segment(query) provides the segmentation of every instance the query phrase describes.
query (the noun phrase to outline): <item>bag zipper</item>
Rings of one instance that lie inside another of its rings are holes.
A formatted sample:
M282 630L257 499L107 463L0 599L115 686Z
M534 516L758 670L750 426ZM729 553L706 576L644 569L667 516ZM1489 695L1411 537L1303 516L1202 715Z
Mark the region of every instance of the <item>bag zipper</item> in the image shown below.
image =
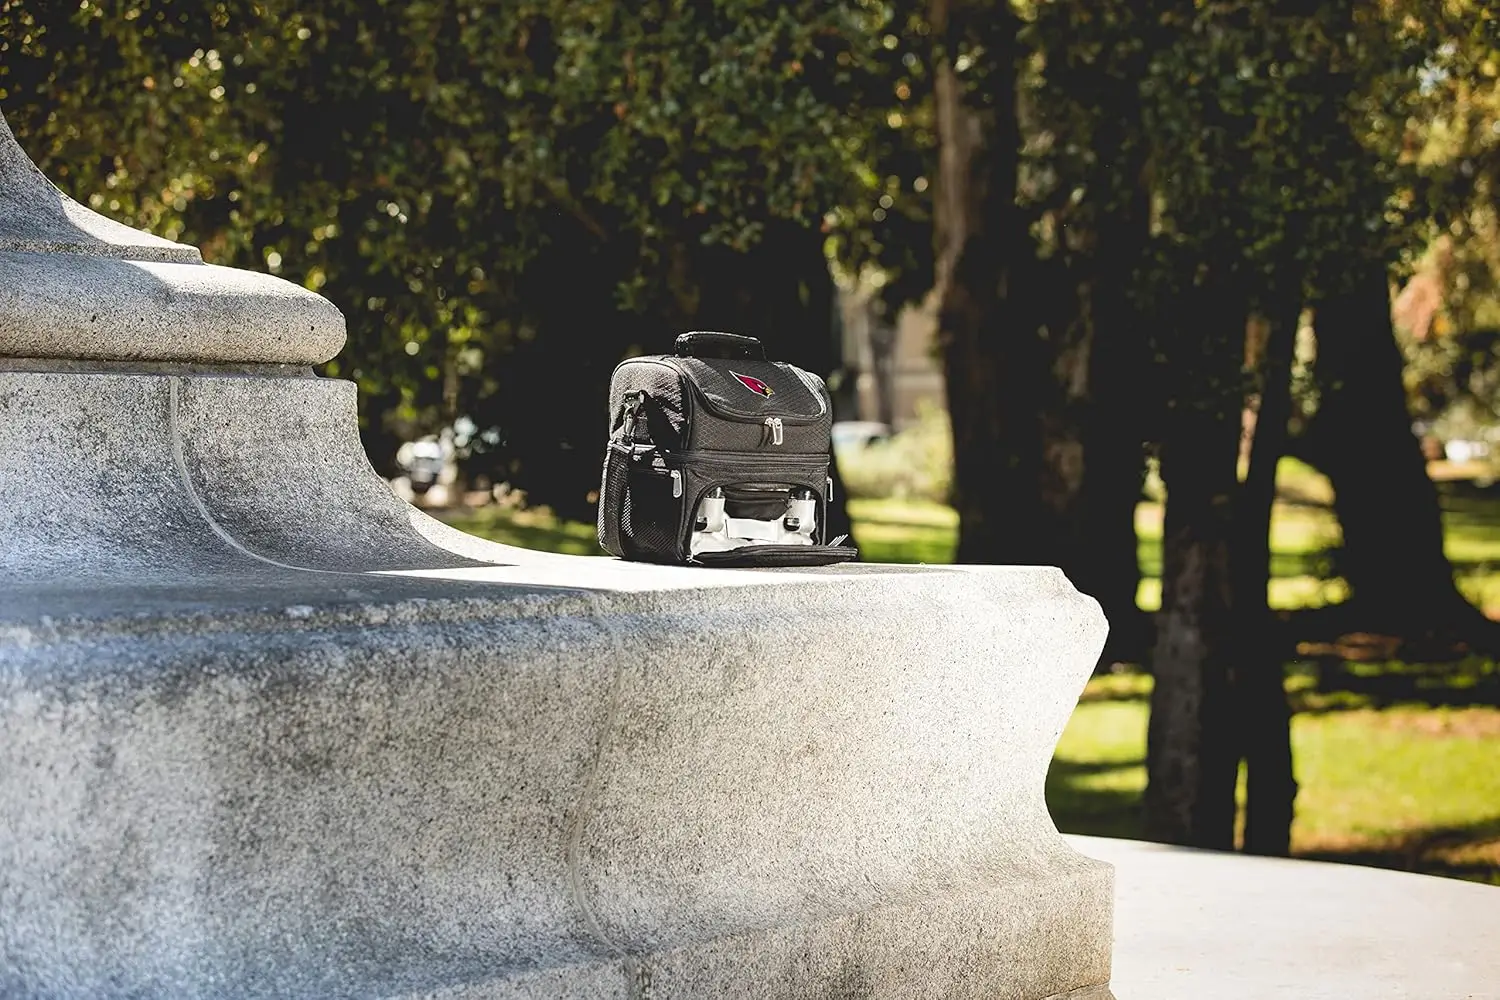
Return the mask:
M673 499L679 499L683 496L684 484L681 469L684 465L716 462L731 463L739 467L761 465L767 469L763 474L771 477L768 481L777 481L775 473L789 467L795 469L800 465L805 469L828 462L827 456L817 454L772 455L761 452L745 452L702 449L688 451L666 452L653 448L636 451L628 447L619 447L637 470L654 475L665 475L671 478ZM654 466L643 458L651 453L662 462L661 466ZM826 477L825 499L831 499L831 477Z
M762 451L742 451L711 449L691 449L662 454L662 458L670 466L680 467L684 465L719 462L732 463L740 465L762 465L773 469L805 467L826 463L830 460L828 454L820 452L798 453L769 453Z
M778 446L782 445L784 441L784 429L781 417L769 416L764 419L765 432L762 438L762 444L767 443Z

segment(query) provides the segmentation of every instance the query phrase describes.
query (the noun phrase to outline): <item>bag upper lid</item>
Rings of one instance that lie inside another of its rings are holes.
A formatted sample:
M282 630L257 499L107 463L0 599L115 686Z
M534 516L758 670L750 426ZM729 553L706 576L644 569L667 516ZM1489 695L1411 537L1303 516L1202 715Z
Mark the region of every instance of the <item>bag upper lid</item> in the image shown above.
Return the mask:
M754 360L727 360L677 357L672 360L708 403L710 409L723 415L756 418L769 416L818 418L826 413L827 404L814 376L801 374L789 364Z

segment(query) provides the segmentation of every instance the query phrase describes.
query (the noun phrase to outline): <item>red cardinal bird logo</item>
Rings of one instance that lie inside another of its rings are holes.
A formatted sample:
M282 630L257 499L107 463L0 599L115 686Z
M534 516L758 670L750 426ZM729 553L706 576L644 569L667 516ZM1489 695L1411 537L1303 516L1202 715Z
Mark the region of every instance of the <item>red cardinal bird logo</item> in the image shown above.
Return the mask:
M773 393L772 388L762 381L754 377L736 373L731 370L730 374L749 389L761 396L766 397L770 397Z

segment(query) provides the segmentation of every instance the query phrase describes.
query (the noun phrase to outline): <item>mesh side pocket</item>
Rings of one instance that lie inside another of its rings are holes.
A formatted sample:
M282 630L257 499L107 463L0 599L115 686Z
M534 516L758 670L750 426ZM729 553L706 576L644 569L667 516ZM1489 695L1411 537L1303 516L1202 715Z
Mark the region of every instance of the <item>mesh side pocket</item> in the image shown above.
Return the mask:
M597 533L600 545L613 555L623 557L625 553L622 546L621 525L627 509L628 497L628 465L626 457L611 446L606 450L598 509Z
M676 561L678 557L678 531L683 499L673 496L673 482L670 476L640 468L625 470L627 478L624 500L619 521L624 557L658 561Z

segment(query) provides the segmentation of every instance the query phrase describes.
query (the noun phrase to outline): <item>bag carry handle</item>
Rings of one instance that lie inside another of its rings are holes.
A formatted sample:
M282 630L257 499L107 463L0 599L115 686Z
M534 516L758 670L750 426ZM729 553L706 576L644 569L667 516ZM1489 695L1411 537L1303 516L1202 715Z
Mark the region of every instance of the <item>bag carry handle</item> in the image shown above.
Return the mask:
M704 331L694 331L681 334L676 338L675 347L677 356L702 358L766 360L765 348L757 338L728 333Z

